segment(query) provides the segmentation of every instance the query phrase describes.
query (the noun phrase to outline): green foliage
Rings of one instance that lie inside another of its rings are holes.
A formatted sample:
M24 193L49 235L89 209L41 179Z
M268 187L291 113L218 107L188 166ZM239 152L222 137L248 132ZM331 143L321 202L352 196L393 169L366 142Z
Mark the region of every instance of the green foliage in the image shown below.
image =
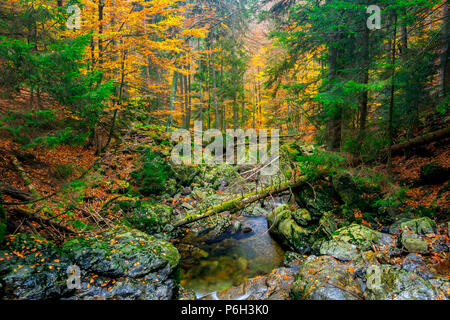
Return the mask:
M136 171L132 172L132 177L135 183L138 187L140 193L147 196L161 193L165 188L166 181L168 180L170 171L170 167L164 159L160 155L155 152L151 151L150 149L146 149L142 158L142 167Z
M107 102L113 93L114 87L112 82L101 83L101 73L85 64L82 59L86 48L90 43L92 35L89 34L72 39L65 38L59 39L49 38L45 50L35 51L34 43L30 43L25 39L0 38L0 62L7 67L0 73L0 83L7 83L12 91L24 86L30 88L37 96L38 102L41 95L46 94L55 99L57 103L67 106L70 110L70 116L58 121L56 110L42 110L30 112L11 112L2 122L2 126L9 131L16 141L30 147L42 142L50 146L63 143L74 144L85 143L87 137L94 129L104 111ZM29 134L29 130L42 128L51 124L60 127L50 136L38 136Z
M330 174L333 175L340 171L342 166L344 159L336 154L326 152L319 149L315 149L309 154L303 154L297 156L297 161L302 173L306 174L310 174L314 175L318 170L326 168L330 170Z

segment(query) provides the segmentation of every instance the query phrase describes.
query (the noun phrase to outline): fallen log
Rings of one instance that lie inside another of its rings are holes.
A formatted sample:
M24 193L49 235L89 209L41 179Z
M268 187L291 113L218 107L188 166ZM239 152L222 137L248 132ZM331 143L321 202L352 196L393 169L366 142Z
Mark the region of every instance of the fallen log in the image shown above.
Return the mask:
M428 143L436 141L443 138L450 137L450 126L447 127L436 131L434 131L426 134L398 144L392 145L392 153L397 153L406 149L407 149L418 146Z
M41 196L32 183L26 171L24 170L19 161L15 156L12 156L12 163L17 171L18 171L24 182L27 187L34 198L40 198Z
M195 213L193 215L189 215L184 219L172 225L177 228L185 225L205 218L222 212L228 211L232 213L240 210L252 203L270 196L290 189L291 188L297 187L309 181L325 175L329 172L324 170L314 175L306 175L300 176L293 180L282 182L276 185L272 185L265 188L242 195L238 197L215 206L210 207Z
M0 186L0 193L11 197L18 200L27 201L31 200L32 196L29 192L16 188L10 185L2 184Z
M41 217L35 214L24 209L18 208L14 208L14 209L7 210L17 216L36 222L42 225L48 226L65 233L70 234L76 234L78 233L58 223L46 218Z

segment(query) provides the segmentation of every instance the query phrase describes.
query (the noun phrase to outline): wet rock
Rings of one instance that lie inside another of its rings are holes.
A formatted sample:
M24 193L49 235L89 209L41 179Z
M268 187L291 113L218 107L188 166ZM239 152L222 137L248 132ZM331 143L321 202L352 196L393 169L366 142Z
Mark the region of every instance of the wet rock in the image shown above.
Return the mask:
M430 279L429 281L433 287L433 288L438 299L449 300L450 298L450 280L448 279Z
M436 297L433 287L430 282L409 271L396 266L388 265L381 265L378 272L372 275L366 275L369 277L377 277L376 281L367 287L365 294L366 299L371 300L426 300L435 299Z
M218 292L216 295L218 299L223 300L289 300L289 295L290 287L294 279L294 271L287 268L277 268L267 275L248 279L243 283L236 287L232 287L226 290Z
M423 235L432 233L436 233L436 223L431 219L427 217L422 217L424 218L412 219L403 218L391 225L389 229L391 234L395 234L400 233L406 229L418 234L423 234Z
M274 209L268 216L268 220L271 234L278 238L284 245L300 253L309 253L311 249L311 246L314 241L311 231L304 227L298 225L293 217L293 213L296 210L291 210L288 204L285 204Z
M252 232L252 228L251 228L247 226L245 227L243 227L242 230L243 233L248 233Z
M402 268L418 275L423 278L423 279L428 280L433 276L430 271L426 268L426 266L425 262L422 257L414 253L409 253L405 258L402 263Z
M309 256L301 266L295 277L295 281L291 289L291 297L297 300L355 300L362 299L362 290L360 282L356 279L355 268L353 264L340 262L332 257L328 256Z
M328 255L342 261L352 261L357 257L359 253L356 246L350 243L338 240L333 239L331 240L322 242L320 249L320 254L324 255Z
M351 225L339 229L334 232L332 239L338 241L353 244L361 251L369 250L374 245L382 247L388 247L394 245L394 240L391 235L382 233L371 229L363 225L351 224Z
M140 231L123 227L110 229L87 238L76 238L66 241L61 248L67 258L81 269L82 280L81 287L71 299L91 299L97 295L106 299L170 299L174 297L176 285L174 279L179 263L180 255L174 246L166 241L158 239Z
M52 243L42 237L22 233L20 234L8 236L0 250L0 278L3 288L4 299L34 300L57 299L62 296L71 294L71 290L68 289L66 284L67 278L66 272L69 262L65 257L61 255L57 247Z
M290 268L296 271L298 270L306 258L306 256L290 251L286 251L284 257L283 262L283 266Z
M425 241L417 237L413 237L412 235L402 235L402 244L405 250L412 253L427 253L428 251L428 243Z

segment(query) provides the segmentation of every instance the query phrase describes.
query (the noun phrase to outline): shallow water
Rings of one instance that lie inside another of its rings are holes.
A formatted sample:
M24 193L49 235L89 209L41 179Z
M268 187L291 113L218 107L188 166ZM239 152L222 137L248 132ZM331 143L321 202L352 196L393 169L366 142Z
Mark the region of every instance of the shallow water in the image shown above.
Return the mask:
M249 233L237 232L229 232L222 235L221 237L207 243L196 244L200 249L204 250L203 257L196 259L182 259L181 268L181 286L194 290L198 297L234 286L238 285L250 278L268 273L275 268L280 266L282 262L284 253L283 249L271 238L267 230L267 222L266 217L240 217L239 219L242 223L242 227L249 227L253 230Z

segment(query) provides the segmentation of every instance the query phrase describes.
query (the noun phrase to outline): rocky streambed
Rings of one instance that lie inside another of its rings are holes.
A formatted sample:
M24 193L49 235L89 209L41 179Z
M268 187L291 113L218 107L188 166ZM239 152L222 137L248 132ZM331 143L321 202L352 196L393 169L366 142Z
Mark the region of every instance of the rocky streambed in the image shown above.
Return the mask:
M223 166L207 172L202 176L197 173L188 185L176 194L171 195L172 202L152 201L121 201L113 205L123 219L121 225L68 240L58 246L38 236L21 234L7 236L0 249L0 296L4 299L275 299L329 299L348 300L371 299L446 299L450 298L449 263L449 234L447 223L436 224L434 220L409 214L384 227L350 219L348 212L356 207L370 209L370 204L361 197L362 192L345 177L322 184L308 185L293 191L293 197L288 195L255 203L236 214L224 213L189 225L180 229L173 229L170 224L199 209L219 203L228 197L241 192L239 188L255 188L257 183L246 181L237 188L234 182L240 177L235 167ZM378 212L386 216L387 208L377 207Z

